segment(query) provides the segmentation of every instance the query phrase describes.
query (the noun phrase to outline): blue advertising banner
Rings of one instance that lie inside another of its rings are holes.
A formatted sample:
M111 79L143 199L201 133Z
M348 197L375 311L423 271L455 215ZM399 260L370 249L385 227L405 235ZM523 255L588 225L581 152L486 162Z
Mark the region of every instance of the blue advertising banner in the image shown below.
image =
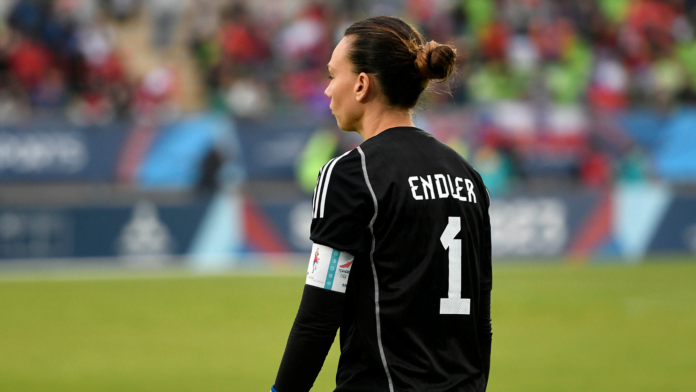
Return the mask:
M597 192L588 191L579 193L518 196L493 199L490 210L492 243L494 257L555 257L563 255L570 247L575 238L579 236L586 219L601 197Z
M187 254L196 236L210 204L208 198L189 203L173 205L161 205L145 200L126 206L105 206L56 209L43 208L27 209L0 209L0 259L84 257L139 256L165 256Z
M304 149L309 138L319 125L317 121L309 119L293 121L239 121L238 126L238 132L244 154L245 165L250 179L260 179L264 180L277 179L293 179L296 161Z
M293 252L310 252L312 248L312 243L309 239L312 216L312 209L311 198L308 197L299 199L264 203L260 203L259 206L274 226L283 236L287 244L291 247Z
M663 131L663 139L661 145L655 150L655 162L656 170L660 177L676 183L692 183L696 177L696 155L694 151L696 148L696 132L693 131L696 124L696 109L684 109L673 116L669 124Z
M670 252L688 253L696 254L696 196L688 196L676 196L669 207L656 231L649 247L649 251L661 253Z
M80 128L63 119L43 119L18 127L0 127L0 181L108 181L112 179L119 153L127 132L127 126L123 124L115 124L102 127Z
M138 182L142 187L166 189L187 188L195 186L201 177L202 163L213 148L221 155L222 163L218 177L220 181L227 183L236 183L244 180L245 172L243 164L243 155L234 124L229 118L219 115L206 115L195 116L163 126L149 152L139 168L138 175Z
M562 256L580 233L587 217L600 201L600 192L589 191L579 193L519 196L510 198L494 199L490 212L492 228L493 253L497 257L553 257ZM296 252L310 252L312 244L309 238L311 219L311 197L301 199L257 203L262 212L275 231L282 234L286 243Z
M0 260L5 259L36 258L56 257L60 258L74 256L74 217L69 210L48 209L25 210L0 210Z

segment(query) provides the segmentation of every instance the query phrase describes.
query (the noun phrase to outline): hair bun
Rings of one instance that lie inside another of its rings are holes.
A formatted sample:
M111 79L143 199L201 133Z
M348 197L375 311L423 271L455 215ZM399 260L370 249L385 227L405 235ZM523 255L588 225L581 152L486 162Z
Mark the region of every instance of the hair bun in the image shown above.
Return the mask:
M425 80L434 80L443 81L447 79L454 71L456 63L457 53L455 49L449 45L444 44L440 44L434 41L431 41L418 49L415 61L416 68Z

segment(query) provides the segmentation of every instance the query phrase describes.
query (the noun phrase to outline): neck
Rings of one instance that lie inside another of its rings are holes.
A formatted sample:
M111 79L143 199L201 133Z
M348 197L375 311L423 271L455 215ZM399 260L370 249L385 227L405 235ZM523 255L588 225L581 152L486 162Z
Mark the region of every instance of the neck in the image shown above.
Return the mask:
M377 111L369 111L364 114L362 124L362 128L357 131L365 141L370 138L373 137L387 129L397 127L413 127L414 125L409 111L385 110L381 110Z

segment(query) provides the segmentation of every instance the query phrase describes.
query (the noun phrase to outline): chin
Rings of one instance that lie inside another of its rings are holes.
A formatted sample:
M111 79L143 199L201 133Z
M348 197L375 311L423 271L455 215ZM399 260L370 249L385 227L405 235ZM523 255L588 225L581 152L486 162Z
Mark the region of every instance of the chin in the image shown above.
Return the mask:
M342 130L343 131L349 132L352 131L352 130L344 126L339 122L337 121L338 128Z
M337 124L338 128L344 131L348 132L352 132L356 131L354 122L346 124L346 122L345 121L341 121L339 118L334 115L336 119Z
M344 127L340 120L336 117L334 118L336 118L336 122L339 129L344 130Z

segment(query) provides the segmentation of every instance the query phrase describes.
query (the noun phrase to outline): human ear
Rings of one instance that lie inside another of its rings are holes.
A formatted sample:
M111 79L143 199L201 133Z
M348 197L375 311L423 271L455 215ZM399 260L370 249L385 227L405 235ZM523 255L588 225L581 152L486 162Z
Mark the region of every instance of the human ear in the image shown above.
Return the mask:
M356 101L361 102L365 101L368 96L369 91L371 86L371 81L369 77L366 73L363 72L358 75L356 82L354 92L355 90L355 95Z

